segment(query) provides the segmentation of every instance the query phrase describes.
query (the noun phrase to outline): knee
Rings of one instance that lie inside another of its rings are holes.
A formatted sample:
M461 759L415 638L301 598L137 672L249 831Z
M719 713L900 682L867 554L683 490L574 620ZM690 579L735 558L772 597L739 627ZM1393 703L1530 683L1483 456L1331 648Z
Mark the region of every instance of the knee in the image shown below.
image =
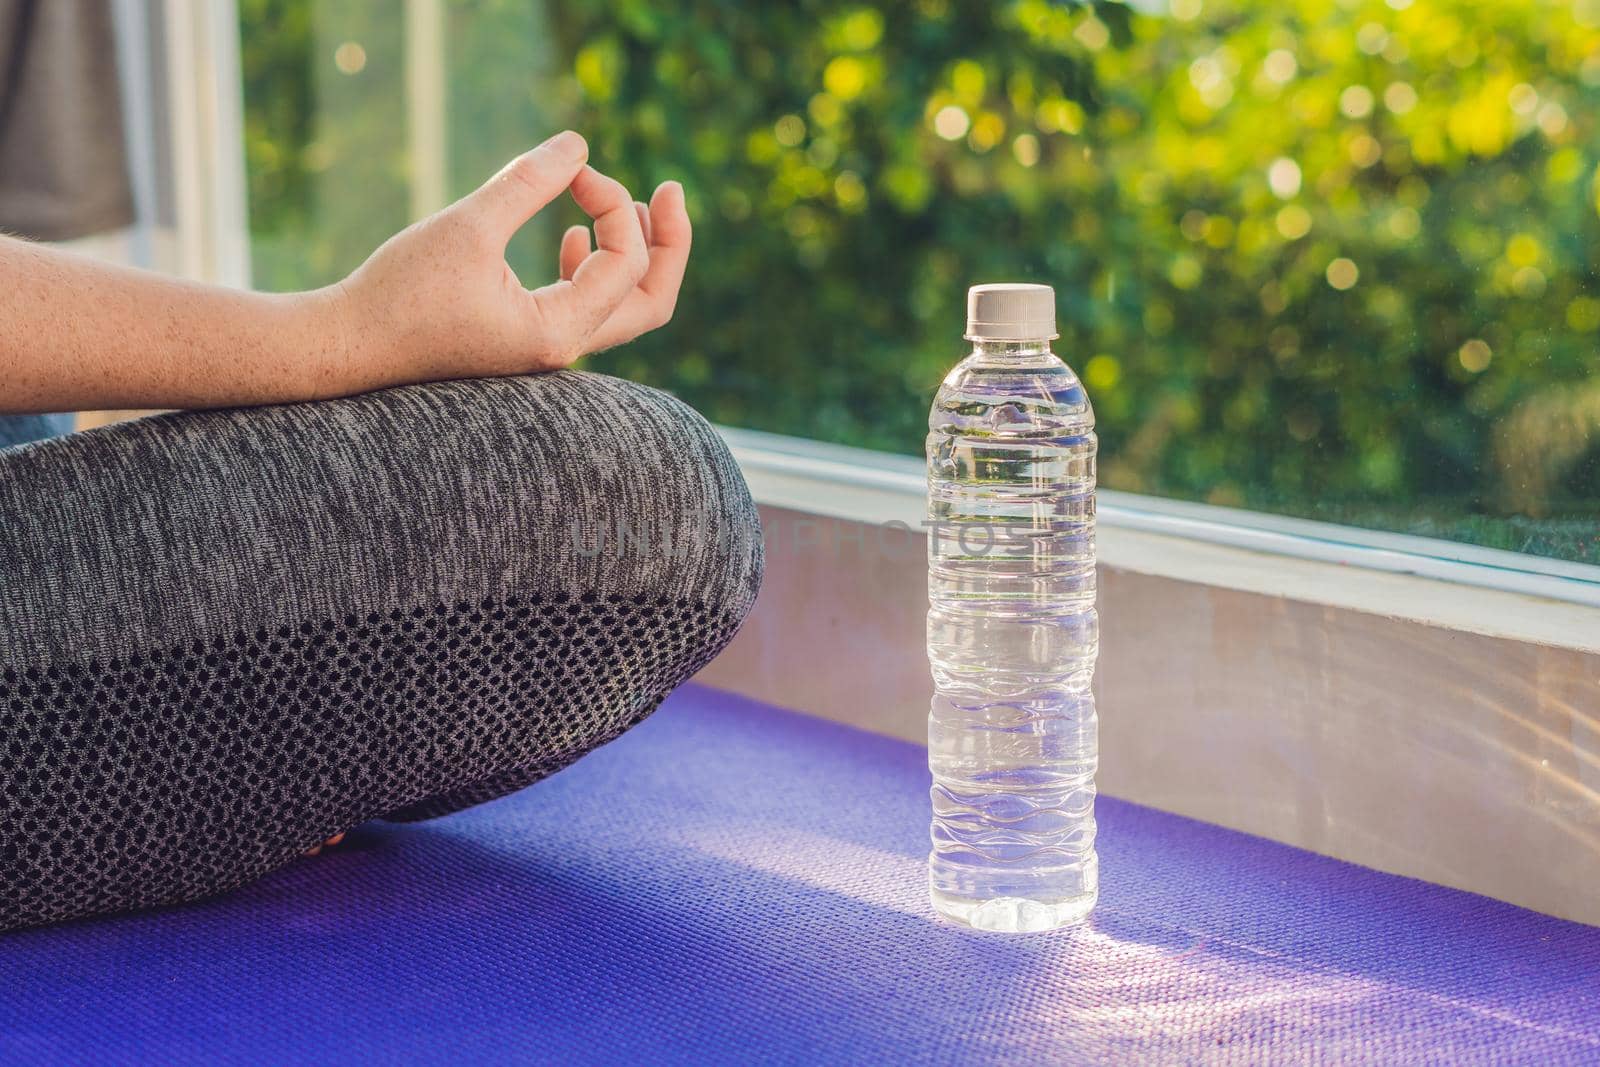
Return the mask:
M539 515L526 535L544 542L537 568L542 577L557 575L571 591L614 600L694 604L716 619L718 630L736 628L753 606L763 572L762 536L758 514L740 470L720 434L693 408L665 392L628 381L586 372L563 372L479 386L497 392L510 407L504 429L521 459L549 483L539 497L560 503L558 520ZM507 512L522 509L528 501L507 500Z
M627 398L624 408L640 418L609 443L615 464L630 470L639 494L612 511L609 535L599 556L612 574L630 574L646 590L698 601L741 621L754 603L762 576L763 554L759 515L741 471L721 435L693 408L667 393L634 383L616 383ZM583 542L589 552L601 549L599 536Z

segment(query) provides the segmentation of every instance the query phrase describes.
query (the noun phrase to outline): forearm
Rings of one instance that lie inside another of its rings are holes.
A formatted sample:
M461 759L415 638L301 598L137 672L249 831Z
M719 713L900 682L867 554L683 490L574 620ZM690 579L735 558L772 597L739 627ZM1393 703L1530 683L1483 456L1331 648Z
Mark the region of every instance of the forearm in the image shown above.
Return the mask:
M587 166L587 144L566 130L519 157L478 190L394 236L339 285L307 293L274 295L221 289L109 265L0 235L0 414L133 407L198 408L295 402L343 396L410 382L526 374L568 366L583 354L620 344L670 320L691 244L691 226L681 185L662 182L648 204L636 203L623 185ZM593 221L592 229L578 225L565 233L558 261L559 280L528 290L505 261L506 243L532 216L565 192Z
M339 395L387 383L356 381L348 354L347 326L337 289L297 294L263 294L203 285L116 266L11 238L0 238L0 412L20 413L130 407L195 408L287 402Z

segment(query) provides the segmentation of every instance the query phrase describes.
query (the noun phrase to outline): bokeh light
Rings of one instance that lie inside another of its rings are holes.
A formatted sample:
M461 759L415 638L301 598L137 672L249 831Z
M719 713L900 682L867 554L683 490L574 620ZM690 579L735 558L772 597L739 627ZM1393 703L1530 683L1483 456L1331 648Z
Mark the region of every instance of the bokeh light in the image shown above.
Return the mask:
M1359 269L1354 261L1345 257L1339 257L1332 260L1328 265L1325 272L1326 282L1333 288L1340 291L1348 290L1354 287L1359 279Z

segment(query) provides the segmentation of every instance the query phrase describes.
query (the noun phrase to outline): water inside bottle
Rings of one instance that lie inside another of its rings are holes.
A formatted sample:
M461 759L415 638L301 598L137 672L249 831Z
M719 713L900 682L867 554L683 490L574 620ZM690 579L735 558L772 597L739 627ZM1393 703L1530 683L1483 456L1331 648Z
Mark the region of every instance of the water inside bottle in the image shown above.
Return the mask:
M1095 586L1094 500L1096 443L1092 408L1075 373L1040 342L982 342L944 381L931 412L928 442L930 599L928 650L936 688L928 727L933 809L930 884L936 910L981 930L1046 930L1083 919L1099 893L1094 815L1097 724L1091 682L1098 644Z

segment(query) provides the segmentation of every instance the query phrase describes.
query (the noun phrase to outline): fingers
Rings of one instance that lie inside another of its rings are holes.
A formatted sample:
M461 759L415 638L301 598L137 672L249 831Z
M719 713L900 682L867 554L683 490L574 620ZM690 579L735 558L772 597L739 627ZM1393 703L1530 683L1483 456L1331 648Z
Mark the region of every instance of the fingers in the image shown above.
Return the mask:
M682 186L677 181L668 181L657 188L650 205L652 256L659 252L669 256L678 265L677 278L681 279L692 241L692 230Z
M559 255L559 275L562 279L571 280L578 267L591 250L588 227L582 226L572 226L563 234ZM635 209L638 214L644 238L648 246L651 234L649 208L643 203L635 202Z
M637 287L596 333L592 341L593 349L609 347L624 342L670 321L684 277L692 240L692 227L688 216L682 188L677 182L665 182L655 191L646 214L650 236L649 265Z
M571 226L563 235L559 255L559 278L570 281L579 266L591 251L589 230L588 226Z
M589 350L588 339L631 294L651 263L634 201L621 184L586 165L574 178L569 189L578 206L591 216L597 249L576 265L571 277L531 292L531 310L544 339L564 359Z
M594 220L593 229L598 248L595 256L585 262L575 274L574 282L581 288L585 283L583 275L586 268L605 268L603 273L598 269L593 271L589 286L602 285L626 295L647 265L647 247L632 199L625 187L591 167L584 167L572 182L571 189L574 200ZM623 288L620 278L633 274L627 286Z
M492 235L503 244L529 219L574 183L584 172L588 149L583 137L572 131L564 131L510 162L484 185L461 201L451 209L465 212L483 224Z

